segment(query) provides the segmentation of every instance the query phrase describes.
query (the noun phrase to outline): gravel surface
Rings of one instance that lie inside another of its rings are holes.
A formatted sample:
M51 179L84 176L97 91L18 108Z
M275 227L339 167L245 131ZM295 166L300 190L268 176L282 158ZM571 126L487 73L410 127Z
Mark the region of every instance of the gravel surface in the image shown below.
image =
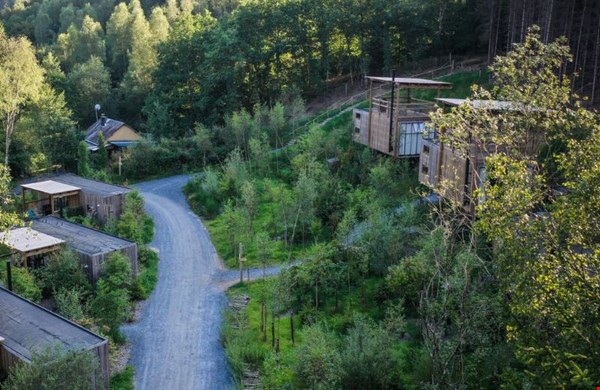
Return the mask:
M144 197L146 210L155 220L155 238L151 245L158 250L160 258L159 269L159 280L155 290L144 306L139 321L122 327L132 346L130 363L136 368L135 385L138 390L153 389L178 390L207 389L214 390L231 388L233 384L224 351L220 341L220 329L223 311L227 302L222 285L230 277L224 271L206 230L199 219L192 213L180 189L189 180L189 176L178 176L142 183L136 186Z

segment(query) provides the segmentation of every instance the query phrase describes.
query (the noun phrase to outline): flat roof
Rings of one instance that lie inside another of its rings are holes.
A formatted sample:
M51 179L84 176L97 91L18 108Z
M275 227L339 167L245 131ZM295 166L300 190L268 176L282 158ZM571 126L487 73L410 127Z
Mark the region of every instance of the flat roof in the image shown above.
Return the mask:
M22 184L21 187L44 193L51 195L56 195L71 192L75 192L81 190L81 188L71 185L52 180L45 180L47 181L36 182L38 183Z
M106 343L106 339L50 311L11 292L4 288L0 287L0 336L4 338L3 345L24 359L31 360L32 352L40 351L47 347L58 344L69 350L89 350Z
M33 230L27 227L13 229L7 232L0 232L0 241L12 248L22 253L25 253L62 244L66 241L63 240L44 233Z
M94 193L103 196L108 196L129 193L130 189L126 187L103 182L85 178L71 174L65 174L51 178L54 181L69 185L80 187L83 192Z
M408 88L435 89L451 89L453 84L446 82L439 81L417 78L407 78L397 77L393 79L390 77L385 77L367 76L368 79L375 81L391 83L393 82L401 87Z
M470 104L476 109L483 109L501 111L523 111L523 105L521 104L509 101L489 100L475 100L465 99L443 98L437 98L436 100L447 105L452 106L459 106L463 104Z
M64 240L70 248L77 252L92 256L111 252L127 248L137 244L135 242L123 239L98 230L74 223L52 216L49 216L32 221L32 229Z

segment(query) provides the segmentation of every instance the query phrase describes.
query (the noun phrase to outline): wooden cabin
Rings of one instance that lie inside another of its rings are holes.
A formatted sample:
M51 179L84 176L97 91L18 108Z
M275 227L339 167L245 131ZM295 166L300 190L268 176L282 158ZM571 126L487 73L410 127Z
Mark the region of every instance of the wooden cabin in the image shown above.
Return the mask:
M411 94L413 89L452 89L452 84L445 82L414 78L376 77L368 77L370 94L368 110L357 108L353 110L354 131L353 140L385 154L399 158L418 157L420 153L422 135L426 128L426 123L429 119L428 113L436 107L433 102L414 99Z
M64 174L42 181L21 185L23 200L23 211L27 213L30 219L48 215L62 215L65 208L80 208L83 215L97 218L100 222L105 223L112 218L118 218L123 211L125 196L130 190L125 187L93 180L70 174ZM31 197L26 196L28 191L32 193Z
M139 142L143 139L135 130L123 122L108 118L103 113L100 118L86 130L85 141L88 146L88 150L93 152L98 150L100 147L104 147L110 151L121 150ZM100 133L102 133L105 141L105 145L98 145L98 138Z
M6 377L10 369L16 364L30 362L34 352L57 346L72 351L90 351L98 359L99 367L96 371L88 373L97 381L101 381L103 389L108 389L110 380L108 354L108 344L106 339L52 312L5 289L0 286L0 379Z
M36 231L26 227L23 227L0 233L0 241L7 246L13 251L13 259L16 254L15 266L16 265L32 268L38 268L46 264L48 256L64 247L65 241L61 239Z
M47 216L33 221L31 227L32 230L63 240L68 248L69 248L79 255L82 268L87 275L90 281L95 284L102 274L102 267L106 259L113 253L118 251L126 255L129 259L132 272L132 277L136 277L138 272L137 245L135 242L123 239L101 231L55 217L51 216Z
M437 130L433 129L424 135L420 151L419 170L419 182L427 186L443 197L459 204L468 212L473 213L477 204L484 199L474 199L475 189L483 189L485 178L485 160L489 155L487 151L493 149L488 144L484 151L479 140L472 140L469 145L461 145L462 150L458 150L456 145L449 145L441 141ZM495 112L508 110L515 111L521 111L520 107L513 102L489 100L473 100L441 98L437 100L447 108L456 107L463 104L470 104L475 110L488 110ZM532 132L527 135L527 142L519 149L530 155L537 155L544 136L538 132ZM452 138L452 130L448 129L445 134L446 138ZM494 148L501 150L503 146L498 146Z

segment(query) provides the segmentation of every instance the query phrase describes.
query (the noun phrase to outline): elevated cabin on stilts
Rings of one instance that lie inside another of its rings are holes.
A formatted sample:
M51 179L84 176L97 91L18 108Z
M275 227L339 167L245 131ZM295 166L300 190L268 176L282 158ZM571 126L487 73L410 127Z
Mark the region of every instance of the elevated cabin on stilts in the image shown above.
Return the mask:
M428 187L444 198L461 205L469 214L474 214L476 206L485 200L484 184L486 175L485 162L491 151L507 151L507 146L495 144L469 136L469 141L456 139L453 129L444 129L441 133L436 129L430 130L427 135L422 141L419 163L419 182ZM447 110L463 105L469 105L474 110L485 110L494 113L508 111L518 115L525 111L535 109L510 101L486 100L474 100L443 98L437 98L438 102ZM545 133L534 128L527 131L523 142L517 147L521 154L529 156L537 156L542 146L545 142ZM479 197L474 196L479 188Z
M415 78L377 77L368 77L370 94L369 101L369 109L353 109L354 130L353 140L385 154L399 158L418 157L421 151L421 143L422 135L426 129L425 123L430 119L428 115L435 107L435 103L412 98L412 89L452 89L452 83Z

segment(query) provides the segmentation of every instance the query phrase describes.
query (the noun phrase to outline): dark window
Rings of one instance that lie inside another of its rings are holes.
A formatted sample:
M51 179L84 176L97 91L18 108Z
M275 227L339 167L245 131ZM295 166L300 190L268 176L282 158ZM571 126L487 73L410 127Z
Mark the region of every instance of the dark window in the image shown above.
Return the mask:
M355 115L356 120L357 119L360 119L361 118L361 114L357 112Z
M428 174L428 167L424 165L423 164L421 170L423 174Z
M360 133L360 128L359 127L355 127L354 132L356 133Z
M430 149L429 146L424 145L423 148L423 153L428 153L426 154L430 153Z

